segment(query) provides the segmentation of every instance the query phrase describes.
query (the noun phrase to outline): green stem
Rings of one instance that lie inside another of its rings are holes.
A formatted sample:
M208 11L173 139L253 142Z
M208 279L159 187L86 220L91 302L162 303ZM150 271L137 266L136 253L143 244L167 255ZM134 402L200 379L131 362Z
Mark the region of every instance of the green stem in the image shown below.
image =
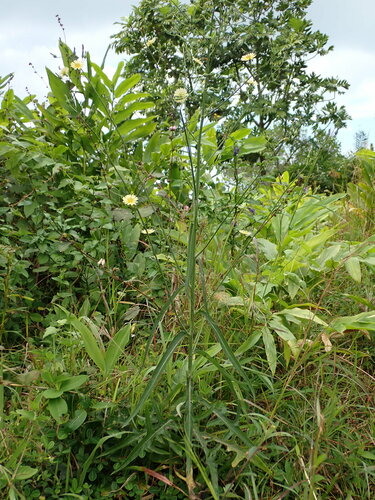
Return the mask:
M196 244L198 223L199 207L199 193L201 170L201 145L204 119L205 103L205 90L202 99L201 113L197 146L197 153L196 168L194 169L186 127L184 126L189 154L193 187L192 209L191 222L189 232L187 255L187 264L186 291L189 302L189 319L188 340L187 344L188 352L187 386L186 391L186 409L185 430L188 443L192 446L193 432L193 403L192 399L193 393L193 362L194 352L195 324L195 308L196 304L195 297L196 271ZM186 471L188 488L191 498L194 498L193 464L190 454L187 454Z

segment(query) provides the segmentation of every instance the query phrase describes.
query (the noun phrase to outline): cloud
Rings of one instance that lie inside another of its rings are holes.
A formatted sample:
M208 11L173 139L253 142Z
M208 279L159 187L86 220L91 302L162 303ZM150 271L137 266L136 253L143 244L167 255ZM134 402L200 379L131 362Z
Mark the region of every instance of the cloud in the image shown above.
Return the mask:
M331 76L347 80L351 86L344 94L335 96L335 101L340 105L344 105L352 119L347 125L347 128L339 132L339 137L342 142L344 151L348 151L352 149L354 141L354 134L360 130L364 130L370 137L370 142L373 141L375 129L375 54L366 49L350 48L341 47L336 49L325 56L312 59L308 65L308 69L320 75L328 77Z
M41 96L45 96L47 91L46 84L42 82L45 78L45 66L57 72L62 66L58 46L59 33L57 29L44 30L40 24L34 24L32 29L20 27L14 30L6 29L1 32L0 43L1 76L12 72L16 75L11 85L20 97L24 96L26 87L32 93ZM110 43L110 38L114 28L110 25L105 25L97 29L82 31L76 28L71 32L67 41L69 46L76 49L77 54L80 58L83 45L85 51L89 51L91 58L94 62L101 63L107 48ZM113 69L122 58L110 50L107 60L106 70L109 74L113 73ZM33 37L33 42L28 41Z

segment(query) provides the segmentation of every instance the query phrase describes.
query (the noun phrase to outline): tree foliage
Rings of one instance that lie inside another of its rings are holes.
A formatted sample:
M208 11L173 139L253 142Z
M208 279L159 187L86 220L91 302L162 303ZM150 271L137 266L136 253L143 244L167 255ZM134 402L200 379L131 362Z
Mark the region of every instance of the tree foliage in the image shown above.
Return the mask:
M328 37L313 28L306 16L311 0L276 1L244 0L239 1L223 0L192 0L183 3L177 0L142 0L128 19L123 19L120 24L121 29L114 37L114 46L117 52L127 54L126 71L142 73L144 85L153 95L160 116L171 123L178 118L170 99L177 87L186 87L189 92L187 107L191 115L197 109L204 84L207 92L207 108L215 119L224 118L220 123L223 132L235 129L241 123L252 128L256 133L268 135L275 152L298 146L302 131L308 127L314 135L318 130L329 126L338 129L344 126L348 116L344 108L336 105L331 98L333 94L341 93L349 86L345 80L322 77L308 70L308 61L317 56L323 56L333 49L328 43Z

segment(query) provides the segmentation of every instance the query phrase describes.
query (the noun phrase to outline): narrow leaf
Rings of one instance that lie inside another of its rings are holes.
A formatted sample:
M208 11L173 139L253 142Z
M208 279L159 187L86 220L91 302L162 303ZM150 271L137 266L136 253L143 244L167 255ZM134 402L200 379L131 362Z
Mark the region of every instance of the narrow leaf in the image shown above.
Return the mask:
M137 84L140 80L141 79L141 75L139 74L135 74L120 83L116 89L114 94L116 98L120 97L122 95Z
M267 360L272 373L274 375L276 370L276 366L277 354L275 342L274 338L270 331L266 326L262 330L263 341L265 348Z
M134 410L124 423L123 426L124 427L128 425L130 421L134 419L136 415L140 412L147 401L152 391L156 385L169 359L172 355L178 345L185 336L185 332L183 331L176 335L168 346L160 361L153 372L152 376L146 387L146 388Z
M127 325L119 330L114 336L109 343L105 354L105 358L106 372L109 375L113 370L125 347L129 341L130 337L131 324L127 324Z
M250 389L251 384L246 373L237 359L234 353L229 346L220 329L208 313L204 312L203 314L206 318L209 323L219 342L220 343L227 358L236 370L241 374L248 384Z
M101 371L104 372L105 370L105 361L104 354L99 348L96 340L94 335L90 329L85 325L76 317L72 314L70 314L70 321L76 330L80 333L86 349L87 353Z

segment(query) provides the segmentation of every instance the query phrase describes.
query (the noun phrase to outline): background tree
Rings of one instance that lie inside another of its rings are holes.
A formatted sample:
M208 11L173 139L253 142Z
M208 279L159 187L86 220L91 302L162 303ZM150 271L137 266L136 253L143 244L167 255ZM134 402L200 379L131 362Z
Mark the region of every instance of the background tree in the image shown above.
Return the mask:
M367 133L362 130L359 131L355 133L355 150L356 152L362 149L366 149L368 147L368 143L369 137Z
M114 37L114 47L118 53L126 53L129 57L125 66L127 73L140 72L143 76L143 85L154 97L160 118L171 124L178 118L172 97L177 87L184 87L190 92L186 107L191 115L199 107L203 77L207 78L208 95L206 104L213 118L220 121L220 129L224 135L244 125L252 128L255 134L265 134L270 142L270 152L279 154L298 148L307 128L313 138L321 128L330 127L337 130L344 126L348 116L344 108L336 105L331 97L349 87L347 81L334 78L324 78L308 71L307 64L311 58L327 54L333 47L327 46L328 36L312 29L312 24L306 17L311 0L239 0L192 0L183 4L177 0L142 0L130 17L121 21L121 29Z

